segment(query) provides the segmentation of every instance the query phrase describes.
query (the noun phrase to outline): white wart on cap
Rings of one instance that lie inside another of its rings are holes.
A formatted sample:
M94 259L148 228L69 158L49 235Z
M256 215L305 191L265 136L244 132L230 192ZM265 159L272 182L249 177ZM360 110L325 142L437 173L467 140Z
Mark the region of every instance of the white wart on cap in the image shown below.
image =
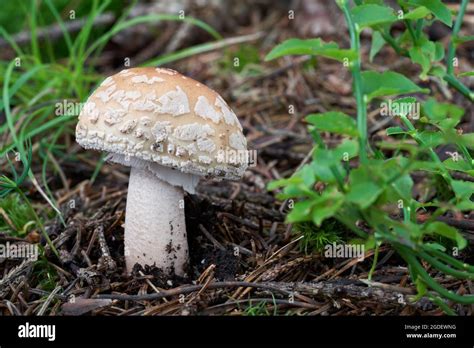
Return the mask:
M177 169L184 173L229 179L239 179L247 168L247 161L242 160L243 156L227 156L225 161L221 154L228 152L245 151L248 143L242 133L242 128L235 114L219 94L204 85L173 70L160 68L131 68L107 78L88 99L80 115L76 130L76 141L85 148L99 150L156 163L160 165Z
M108 159L131 167L127 200L125 224L125 259L128 272L132 271L135 264L155 265L169 274L184 275L188 259L188 249L185 224L183 190L193 193L199 178L203 176L227 179L238 179L244 174L248 164L247 143L236 115L218 94L204 85L173 70L158 68L132 68L109 77L93 92L82 109L76 129L76 141L84 148L104 151L109 154Z

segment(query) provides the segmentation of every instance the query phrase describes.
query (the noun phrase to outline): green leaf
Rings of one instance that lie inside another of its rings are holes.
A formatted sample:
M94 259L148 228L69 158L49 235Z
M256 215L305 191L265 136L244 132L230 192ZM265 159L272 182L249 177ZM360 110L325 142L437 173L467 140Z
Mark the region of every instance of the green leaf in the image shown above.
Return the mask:
M422 131L422 139L425 140L425 138L431 138L425 143L430 145L429 146L433 147L444 144L455 144L459 146L464 146L470 149L474 148L474 133L470 133L461 135L452 128L446 127L445 124L452 124L452 120L447 119L438 123L443 126L438 126L443 130L438 132L428 131Z
M411 201L412 199L413 180L409 174L405 173L395 180L392 184L390 189L395 191L398 196L397 198L401 198L405 201Z
M428 40L425 40L421 45L413 47L409 49L409 54L412 61L418 64L422 67L422 71L419 78L426 81L428 73L432 67L434 62L438 61L444 58L444 48L441 43Z
M400 127L396 126L397 127L391 127L387 128L386 133L386 134L390 136L391 135L404 134L408 133Z
M466 199L467 200L463 200L458 203L456 203L456 209L459 211L474 211L474 202Z
M431 98L423 103L422 107L423 115L427 117L431 123L436 125L442 129L447 130L452 129L459 123L461 119L464 114L464 109L457 106L453 104L447 103L441 103L432 98Z
M359 145L358 141L350 139L344 139L341 144L338 145L335 149L331 150L335 158L339 161L344 161L344 160L353 158L358 155Z
M443 59L445 55L445 51L442 43L440 42L435 42L435 49L433 57L434 62L435 61L439 61Z
M373 71L364 71L362 74L362 80L363 92L367 97L370 100L377 97L413 93L428 93L429 89L422 89L403 75L392 71L388 71L381 73Z
M315 148L313 155L313 162L318 162L323 164L329 167L330 166L336 164L341 161L348 157L348 159L355 157L358 153L358 141L350 139L344 139L336 148L332 149L327 149Z
M410 167L412 170L416 170L425 171L432 173L436 173L442 175L443 171L438 163L427 161L423 161L419 160L417 161L413 161Z
M269 191L274 190L278 188L292 184L299 184L303 182L302 178L296 176L292 176L292 177L286 179L282 179L271 181L273 182L268 183L267 188Z
M414 20L421 19L425 17L431 13L431 11L425 7L424 6L420 6L409 12L404 14L403 18L405 19Z
M308 115L305 120L315 126L315 128L321 131L327 131L332 133L348 135L356 137L358 133L356 122L355 120L346 114L341 112L325 112L327 113L312 114Z
M335 159L331 151L318 148L316 148L313 154L313 160L311 164L316 175L318 179L324 182L329 183L336 183L337 180L332 171L330 166L335 166L340 173L344 171L344 176L345 174L344 169L340 163Z
M313 200L304 200L306 201L302 201L296 202L290 213L286 216L287 222L291 223L307 221L311 221L311 211L315 203Z
M474 41L474 35L465 36L461 36L457 35L458 36L454 36L452 39L455 45L462 44L470 41Z
M350 188L346 196L347 200L357 205L362 209L368 208L378 197L383 191L383 189L374 179L370 172L369 167L359 167L351 172L349 176Z
M432 66L431 71L430 69L429 75L437 77L441 79L446 75L446 69L442 66Z
M465 199L469 200L474 193L474 182L463 181L459 180L454 180L450 183L455 193L456 197L460 200L465 200Z
M316 177L313 169L310 165L306 164L297 172L297 175L302 178L304 184L309 187L313 185L316 181Z
M410 0L408 3L413 5L424 6L432 12L434 16L445 24L451 27L452 23L452 16L450 11L448 7L443 4L441 0Z
M474 71L470 71L468 72L464 72L457 75L457 76L462 77L470 76L474 76Z
M464 134L466 135L461 135L453 128L446 127L446 129L443 129L441 133L442 135L442 139L444 140L444 144L455 144L459 146L464 146L468 148L473 147L474 147L474 141L469 142L468 138L465 137L470 135L474 136L474 133ZM449 125L451 120L448 119L439 123L442 125L440 128L444 127L444 123L445 123Z
M365 209L371 205L378 197L382 193L383 189L376 184L367 180L365 183L358 183L352 184L350 190L345 198L349 201L357 205L362 209Z
M335 170L344 178L346 174L345 168L341 165L341 161L350 159L357 156L359 147L358 146L358 141L349 139L345 139L339 146L334 149L326 149L316 148L313 153L313 160L311 165L318 179L328 183L336 183L337 179L334 175L333 169Z
M469 134L464 134L461 136L461 140L463 140L459 142L469 149L474 150L474 133L467 133Z
M370 52L369 57L370 62L374 61L373 60L373 59L382 48L385 44L385 39L384 41L383 37L379 31L374 31L372 35L372 40Z
M412 191L414 183L408 171L408 166L411 162L406 158L402 156L397 156L384 161L371 161L370 172L372 175L372 180L377 179L380 187L385 187L383 194L379 197L378 204L387 204L392 205L401 199L407 207L412 201Z
M462 249L466 247L467 243L461 234L454 228L442 222L436 221L428 223L424 226L424 233L435 234L448 238L456 242L459 249Z
M394 14L394 10L390 7L373 4L366 4L355 7L351 10L352 18L359 26L362 29L366 27L371 27L386 23L391 23L397 20L397 18Z
M336 190L332 190L323 192L319 199L313 201L314 203L312 213L312 220L318 227L326 219L335 215L338 211L344 202L344 195Z
M297 185L295 184L291 184L289 185L284 187L282 193L277 194L278 199L299 198L305 198L314 196L316 193L302 184Z
M422 67L422 72L420 73L420 77L423 81L427 79L427 74L429 71L431 67L431 61L429 56L422 51L421 47L413 47L409 49L409 55L412 61Z
M392 101L393 106L394 105L401 104L413 104L417 102L417 98L409 96L400 98L397 99Z
M427 131L422 131L418 133L418 138L428 147L433 147L433 148L442 144L445 140L443 134L439 131L431 131L425 130Z
M472 169L470 165L464 160L459 159L455 160L451 157L447 159L443 162L443 163L446 169L450 170L463 172L468 174L474 177L474 169Z
M392 158L384 162L382 166L382 174L384 178L385 183L389 183L392 179L394 174L397 173L397 177L395 181L392 182L387 191L389 191L387 196L392 196L393 201L397 201L402 198L406 202L412 201L412 192L414 184L413 180L408 172L403 170L406 165L408 160L402 156Z
M355 51L347 49L340 49L336 43L332 42L327 43L318 38L316 39L308 39L304 40L298 39L289 39L276 46L269 52L265 58L265 62L273 59L288 55L317 55L341 61L345 59L351 61L357 58L357 54Z
M362 0L361 2L364 4L372 4L383 5L384 1L385 0Z

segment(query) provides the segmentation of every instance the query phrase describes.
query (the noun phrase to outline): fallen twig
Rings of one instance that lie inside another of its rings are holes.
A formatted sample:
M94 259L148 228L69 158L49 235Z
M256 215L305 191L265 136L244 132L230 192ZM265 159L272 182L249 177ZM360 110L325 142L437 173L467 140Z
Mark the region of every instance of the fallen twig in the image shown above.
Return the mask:
M205 286L207 290L222 288L233 288L238 287L260 289L271 294L277 293L289 296L295 296L295 294L302 294L313 297L325 299L329 298L333 300L347 298L357 300L370 300L385 305L412 305L416 307L423 306L427 303L413 303L405 296L414 293L412 289L407 289L402 292L393 290L393 288L383 288L379 286L368 287L362 281L344 281L306 282L296 282L290 283L276 282L254 283L242 281L232 281L216 282L203 285L202 284L185 286L167 290L158 293L138 295L118 294L100 294L95 297L99 299L110 299L126 301L147 301L161 299L167 297L182 295L194 292L199 291Z

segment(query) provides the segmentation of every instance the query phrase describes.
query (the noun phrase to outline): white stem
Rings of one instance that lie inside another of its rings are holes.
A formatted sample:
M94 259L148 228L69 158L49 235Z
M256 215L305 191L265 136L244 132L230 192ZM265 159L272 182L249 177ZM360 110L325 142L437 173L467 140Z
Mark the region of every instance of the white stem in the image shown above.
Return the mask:
M184 275L188 259L188 246L186 234L183 189L169 184L157 178L157 176L144 169L132 167L130 172L125 221L125 256L127 269L130 273L136 263L143 265L155 265L168 274Z

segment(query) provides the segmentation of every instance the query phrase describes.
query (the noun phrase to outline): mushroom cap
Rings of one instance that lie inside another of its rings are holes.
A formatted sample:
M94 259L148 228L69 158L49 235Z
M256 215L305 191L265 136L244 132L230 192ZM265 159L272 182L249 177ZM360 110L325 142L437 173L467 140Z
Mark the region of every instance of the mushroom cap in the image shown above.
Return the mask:
M110 153L157 163L163 166L174 168L186 173L202 176L236 179L242 176L248 165L247 143L238 118L218 93L202 84L171 69L155 68L133 68L123 70L117 74L107 77L91 95L83 106L76 129L76 141L86 149L102 150Z

